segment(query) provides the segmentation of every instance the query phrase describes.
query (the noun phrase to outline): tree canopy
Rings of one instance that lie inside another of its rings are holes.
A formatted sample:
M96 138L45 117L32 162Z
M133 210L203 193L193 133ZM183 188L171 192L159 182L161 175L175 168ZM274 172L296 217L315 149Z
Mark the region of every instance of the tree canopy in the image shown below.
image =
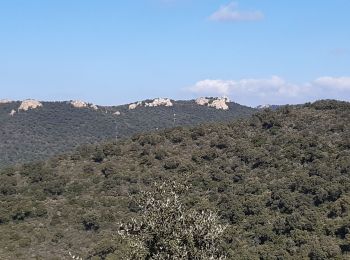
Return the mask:
M82 147L72 154L57 156L49 160L2 169L0 176L0 259L7 259L61 259L69 256L67 252L74 252L85 259L121 259L130 252L130 245L118 233L121 223L129 223L133 217L137 222L143 219L145 211L135 199L146 192L152 192L152 184L165 182L188 183L192 186L188 191L180 193L182 207L198 212L217 212L219 224L226 227L222 235L223 243L219 246L229 259L349 259L350 252L350 103L327 100L301 106L287 106L274 111L268 110L262 111L248 118L225 123L206 124L194 127L179 127L134 135L130 138ZM145 234L149 235L157 229L150 228Z

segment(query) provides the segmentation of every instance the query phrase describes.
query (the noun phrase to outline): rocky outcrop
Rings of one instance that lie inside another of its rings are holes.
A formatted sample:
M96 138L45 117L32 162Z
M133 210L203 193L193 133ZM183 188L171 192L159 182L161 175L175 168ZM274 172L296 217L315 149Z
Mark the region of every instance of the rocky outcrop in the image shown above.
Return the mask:
M6 104L14 102L8 99L1 99L0 102L0 104Z
M129 110L132 110L137 108L138 107L156 107L160 106L171 107L173 106L173 104L169 98L157 98L150 102L142 102L140 101L129 105Z
M259 109L266 109L271 108L271 105L269 104L263 104L265 105L260 105L255 108Z
M95 110L98 110L98 107L94 104L87 103L83 101L79 100L73 100L75 101L71 101L70 103L73 107L78 108L91 108Z
M129 110L133 110L140 106L142 106L142 102L137 102L129 105Z
M209 103L208 106L211 107L218 109L227 110L229 109L228 105L225 103L230 101L226 98L218 98L220 99L213 100L212 103Z
M154 99L153 101L149 103L145 103L145 107L155 107L162 106L169 107L173 106L173 104L169 98L156 98L158 99Z
M89 104L89 107L95 110L99 110L98 109L97 105L93 104Z
M75 101L71 101L70 103L73 107L78 108L84 108L88 107L88 103L85 102L80 100L73 100Z
M10 116L14 116L16 114L16 110L12 109L10 113L9 114Z
M117 111L112 114L119 116L120 115L121 115L120 111Z
M227 103L231 101L229 99L228 97L212 98L206 98L202 97L195 100L196 104L203 106L213 107L214 108L220 110L229 110Z
M18 107L19 112L20 110L24 111L28 111L30 109L34 109L44 106L39 101L31 99L26 100L22 101L22 102L19 108Z
M199 98L195 100L197 101L195 101L198 105L202 105L203 106L208 105L210 100L206 98L202 97Z

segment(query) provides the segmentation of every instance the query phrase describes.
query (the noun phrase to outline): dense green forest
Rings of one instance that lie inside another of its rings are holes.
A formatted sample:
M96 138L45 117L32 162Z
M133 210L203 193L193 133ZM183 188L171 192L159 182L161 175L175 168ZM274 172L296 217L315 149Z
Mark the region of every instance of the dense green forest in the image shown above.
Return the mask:
M129 110L127 105L112 107L101 107L97 110L85 108L75 108L67 102L43 102L43 107L27 111L21 111L12 116L8 114L19 107L20 102L14 102L6 104L0 104L0 166L45 159L57 154L74 150L78 145L90 144L115 138L116 132L120 138L138 133L177 126L186 126L209 122L222 122L251 115L255 110L232 102L227 105L231 108L225 111L198 105L193 101L174 101L174 107L139 107L134 110ZM114 115L116 111L120 111L121 115ZM174 124L174 114L176 114L176 119Z
M113 142L109 142L81 147L74 154L61 155L45 161L4 168L0 175L0 259L70 259L69 252L73 252L85 259L121 259L131 247L118 233L121 222L143 218L136 199L152 188L154 182L173 182L188 185L189 189L180 194L180 199L183 204L200 212L209 210L218 214L221 224L226 226L221 246L228 259L266 260L271 259L350 259L350 103L327 100L299 106L285 106L274 111L264 110L246 119L239 119L231 122L203 124L195 127L179 127L139 134ZM89 112L83 111L70 111L82 117ZM57 115L58 121L65 125L63 116ZM93 128L86 131L98 130L98 123ZM76 134L71 139L76 142ZM50 104L55 107L62 104Z

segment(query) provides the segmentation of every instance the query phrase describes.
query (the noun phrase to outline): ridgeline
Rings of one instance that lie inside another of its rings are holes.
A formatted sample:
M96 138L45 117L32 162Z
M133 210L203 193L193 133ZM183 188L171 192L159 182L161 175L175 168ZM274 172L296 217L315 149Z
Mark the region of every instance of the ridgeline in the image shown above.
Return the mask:
M70 102L42 102L36 109L20 110L21 102L0 103L0 167L10 165L46 159L58 154L72 151L79 146L118 138L129 137L136 133L140 133L179 126L188 126L211 122L223 122L251 115L257 110L228 101L228 110L223 110L199 105L193 101L172 101L173 106L169 107L162 106L152 107L139 106L135 109L129 109L128 105L109 107L90 105L80 102L73 102L73 106Z

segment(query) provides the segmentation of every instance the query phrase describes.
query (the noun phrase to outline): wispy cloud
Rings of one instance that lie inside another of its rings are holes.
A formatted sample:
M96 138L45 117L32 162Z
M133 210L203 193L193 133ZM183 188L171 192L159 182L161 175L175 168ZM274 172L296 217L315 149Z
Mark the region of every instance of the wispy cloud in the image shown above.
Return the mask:
M349 91L350 93L350 77L340 77L336 78L327 76L328 77L321 77L317 79L314 81L314 85L322 87L336 90L341 91Z
M245 104L256 105L264 103L280 104L289 103L301 103L313 100L327 98L350 99L350 77L321 77L314 80L313 81L300 84L291 83L280 77L276 76L271 76L273 77L262 79L252 79L231 80L209 79L199 81L189 88L190 91L201 95L227 95L237 102Z
M238 10L238 3L234 2L222 6L208 18L213 21L229 21L233 22L238 21L254 21L261 20L264 18L264 14L260 11L244 11Z

